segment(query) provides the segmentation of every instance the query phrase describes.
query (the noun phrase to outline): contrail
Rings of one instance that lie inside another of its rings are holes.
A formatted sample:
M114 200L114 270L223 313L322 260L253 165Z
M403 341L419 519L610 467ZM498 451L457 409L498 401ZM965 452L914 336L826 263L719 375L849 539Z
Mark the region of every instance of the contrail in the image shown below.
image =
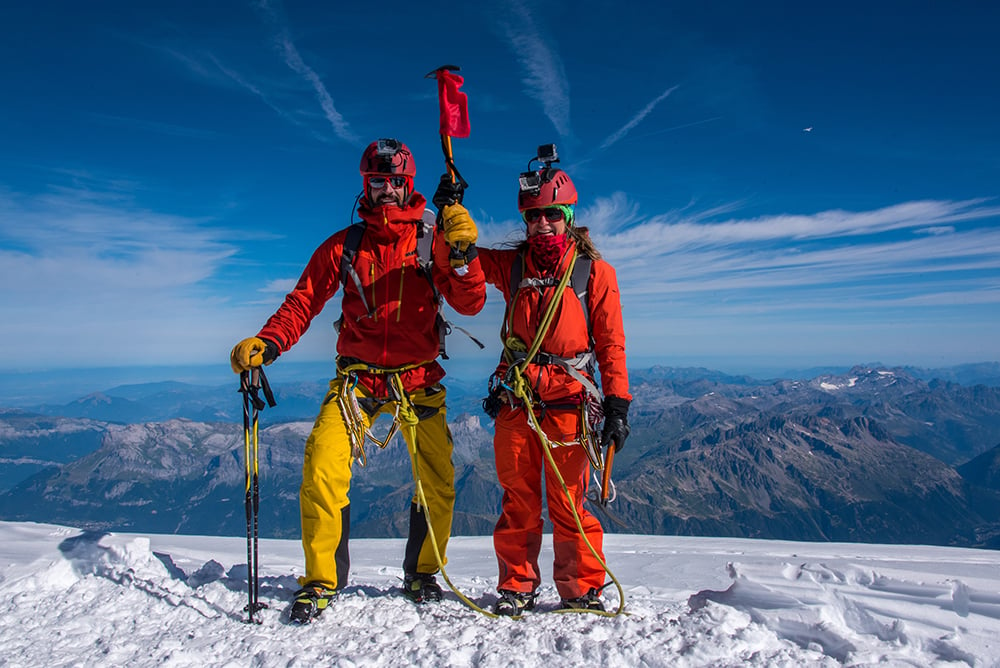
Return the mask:
M616 143L625 136L628 132L639 124L660 102L668 97L668 96L679 87L675 85L665 91L641 110L627 123L621 128L610 136L601 144L600 148L605 149Z
M526 72L522 80L527 94L541 103L544 112L550 120L559 135L565 137L571 135L569 84L561 61L557 53L550 49L537 26L531 13L521 2L513 2L513 9L517 12L519 20L516 29L511 23L503 22L504 32L518 60Z
M257 7L265 13L267 18L278 30L277 42L286 65L296 73L305 79L313 89L325 116L333 128L336 135L342 139L351 143L359 143L359 138L354 133L342 115L336 109L333 99L320 78L313 69L306 64L297 49L290 35L287 24L280 12L267 0L261 0L256 3Z

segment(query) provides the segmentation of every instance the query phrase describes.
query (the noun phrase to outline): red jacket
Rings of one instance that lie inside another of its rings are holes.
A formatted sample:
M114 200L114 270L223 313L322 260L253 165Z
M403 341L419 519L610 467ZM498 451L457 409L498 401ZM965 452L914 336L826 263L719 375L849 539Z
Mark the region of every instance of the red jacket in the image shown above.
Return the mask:
M587 296L596 356L604 395L631 400L626 364L624 331L617 279L613 266L602 260L595 260L592 264ZM487 282L501 290L507 303L510 331L506 334L517 336L530 348L555 287L548 287L542 291L528 287L517 290L515 302L511 307L510 281L512 264L520 259L521 250L479 249L478 253ZM558 308L539 351L559 357L570 358L589 350L588 327L580 301L568 285L562 294ZM583 386L563 369L554 365L529 364L526 375L537 398L544 402L557 403L561 400L582 396ZM533 263L531 253L527 252L523 278L540 278L545 276ZM560 278L576 246L572 243L554 276ZM508 366L502 362L498 370L501 374Z
M359 208L359 214L368 224L353 263L363 286L366 302L373 312L370 316L353 280L348 279L343 287L342 307L344 316L337 344L338 355L383 367L399 367L411 364L424 365L401 375L407 391L423 388L440 380L445 374L444 369L435 361L439 353L439 336L436 324L437 307L428 279L418 271L416 232L426 205L425 197L415 192L404 207ZM289 350L307 329L313 319L340 287L341 256L347 232L346 228L334 234L316 249L295 287L256 336L276 342L280 352ZM460 277L449 265L447 246L439 232L435 231L432 277L435 285L450 306L462 315L473 315L481 309L486 298L481 265L477 259L472 261L466 274ZM361 381L378 396L386 396L383 378L362 374Z

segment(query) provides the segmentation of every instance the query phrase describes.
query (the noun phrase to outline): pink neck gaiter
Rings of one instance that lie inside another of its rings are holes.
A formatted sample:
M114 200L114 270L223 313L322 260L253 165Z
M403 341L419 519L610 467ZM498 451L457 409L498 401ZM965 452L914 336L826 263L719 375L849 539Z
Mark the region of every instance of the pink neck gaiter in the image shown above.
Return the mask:
M528 237L527 241L534 260L539 269L548 273L556 269L568 246L569 235L565 233L561 235L548 235L538 234Z

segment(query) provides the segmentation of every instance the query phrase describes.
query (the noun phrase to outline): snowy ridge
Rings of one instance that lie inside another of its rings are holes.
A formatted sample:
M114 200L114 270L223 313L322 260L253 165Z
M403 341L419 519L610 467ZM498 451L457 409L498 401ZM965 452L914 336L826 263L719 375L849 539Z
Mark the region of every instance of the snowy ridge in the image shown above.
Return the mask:
M611 535L605 540L609 565L625 588L629 615L611 619L587 615L544 614L558 605L549 570L550 541L543 547L540 610L521 621L489 619L467 608L449 591L443 603L418 608L396 593L403 540L354 540L352 579L335 606L307 628L287 624L287 608L302 564L298 541L262 540L261 598L269 605L262 626L245 625L245 540L228 538L89 533L52 525L0 522L0 638L4 665L255 666L539 666L836 666L840 665L999 666L1000 572L995 552L953 548ZM493 604L495 563L489 537L459 538L450 546L448 573L456 586L483 607ZM614 586L604 593L610 608L616 605Z

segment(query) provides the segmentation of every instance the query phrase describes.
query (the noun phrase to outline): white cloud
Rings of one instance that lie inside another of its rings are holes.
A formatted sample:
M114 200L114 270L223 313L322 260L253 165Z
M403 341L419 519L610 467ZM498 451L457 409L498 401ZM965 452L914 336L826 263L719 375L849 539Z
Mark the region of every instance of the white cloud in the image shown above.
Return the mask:
M508 4L513 17L500 22L502 29L525 73L523 80L527 94L541 103L543 110L561 137L571 136L569 83L561 60L557 52L550 47L553 42L552 34L544 35L529 8L519 0L514 0Z
M233 65L236 55L224 59L211 51L159 45L146 45L182 65L188 72L200 80L216 86L231 87L236 86L251 93L286 121L307 130L315 139L325 142L333 141L328 132L320 132L314 127L316 115L311 103L302 98L304 90L309 91L337 138L356 145L360 140L335 105L334 99L317 72L305 60L294 42L280 3L275 1L262 0L254 4L264 20L276 53L280 56L282 64L294 72L297 78L290 83L287 73L268 76L262 73L268 69L268 64L254 54L242 54L239 65ZM251 64L242 60L257 60Z
M287 278L270 281L259 289L260 293L277 294L286 294L292 290L297 283L297 278Z
M17 363L81 366L156 363L187 359L203 351L213 332L239 325L235 311L204 287L237 250L225 240L225 231L211 228L206 221L161 214L130 205L121 193L102 200L100 193L85 189L29 198L0 193L0 304L0 339L17 352Z
M842 312L866 308L911 308L915 305L961 306L1000 302L996 281L984 279L1000 271L1000 229L979 225L968 228L936 225L943 221L984 221L1000 215L1000 210L979 200L910 202L866 212L826 211L809 216L782 215L714 222L673 212L643 218L635 204L619 193L581 211L580 224L590 226L596 245L617 270L624 299L634 314L649 314L651 318L662 318L666 304L676 313L747 313ZM940 228L936 236L926 235L927 228Z
M954 226L934 226L921 230L917 230L917 233L932 235L942 235L954 233L956 229Z

